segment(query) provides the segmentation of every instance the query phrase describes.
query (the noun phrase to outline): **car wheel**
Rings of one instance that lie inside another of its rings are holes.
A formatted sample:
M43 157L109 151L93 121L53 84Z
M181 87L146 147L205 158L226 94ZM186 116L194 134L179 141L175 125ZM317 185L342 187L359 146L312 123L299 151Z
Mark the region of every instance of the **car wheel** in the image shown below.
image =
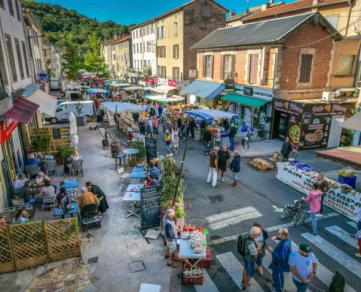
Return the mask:
M50 122L53 124L54 124L58 123L58 119L56 118L51 118Z

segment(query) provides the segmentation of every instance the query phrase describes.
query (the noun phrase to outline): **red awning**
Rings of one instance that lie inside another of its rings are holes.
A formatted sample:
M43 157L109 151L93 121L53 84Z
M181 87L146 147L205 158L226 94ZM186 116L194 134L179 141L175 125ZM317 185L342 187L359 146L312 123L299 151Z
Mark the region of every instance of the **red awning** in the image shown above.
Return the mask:
M13 102L13 108L4 113L4 116L18 120L20 122L25 123L29 123L31 119L38 109L39 105L20 97Z

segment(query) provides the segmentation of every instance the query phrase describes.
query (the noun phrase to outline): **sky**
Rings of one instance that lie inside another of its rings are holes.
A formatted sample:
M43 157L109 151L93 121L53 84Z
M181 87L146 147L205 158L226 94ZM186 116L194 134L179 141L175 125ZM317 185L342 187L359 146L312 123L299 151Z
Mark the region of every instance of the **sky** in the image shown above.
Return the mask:
M156 1L142 0L127 1L123 0L103 0L99 1L95 0L57 0L53 1L41 0L43 1L35 0L38 2L42 2L54 4L58 4L66 8L75 10L82 14L92 18L96 17L98 20L103 21L112 20L117 23L126 25L140 23L151 19L163 13L190 1L191 0L160 0ZM229 10L235 9L237 14L244 12L247 7L258 6L269 1L270 0L249 0L249 4L246 0L218 0L217 2ZM285 2L291 2L294 0L282 0ZM274 2L278 2L281 0L274 0Z

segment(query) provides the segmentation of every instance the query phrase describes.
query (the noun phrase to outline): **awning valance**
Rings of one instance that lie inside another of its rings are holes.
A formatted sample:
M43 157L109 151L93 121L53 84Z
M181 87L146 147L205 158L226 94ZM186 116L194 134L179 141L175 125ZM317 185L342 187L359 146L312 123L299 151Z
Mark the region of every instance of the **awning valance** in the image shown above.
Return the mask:
M57 104L57 99L54 97L38 89L31 95L26 99L40 106L39 109L41 111L47 115L51 117L54 117L56 112Z
M262 106L266 103L268 102L268 101L252 97L243 95L235 94L228 94L224 96L223 95L222 99L237 103L252 107L256 107L258 108Z
M218 83L200 80L196 80L193 82L183 90L183 93L186 93L195 95L204 98L208 99L212 99L214 98L222 92L225 88L224 84L222 83Z
M5 118L6 117L15 119L23 123L29 123L33 116L35 114L39 107L39 105L30 101L20 97L13 102L13 108L4 113Z
M148 90L153 91L161 94L169 92L169 91L177 89L178 88L166 85L160 85L162 86L154 87L148 87L144 89Z
M209 110L203 109L205 110L189 110L185 111L186 114L193 115L199 117L203 119L212 120L217 119L221 119L237 117L237 115L230 112L228 112L220 110L215 110L211 109Z
M349 118L345 121L339 124L340 127L353 130L361 131L361 112L358 112L357 114Z
M86 90L88 94L103 94L101 93L105 94L110 92L108 90L100 89L88 89Z

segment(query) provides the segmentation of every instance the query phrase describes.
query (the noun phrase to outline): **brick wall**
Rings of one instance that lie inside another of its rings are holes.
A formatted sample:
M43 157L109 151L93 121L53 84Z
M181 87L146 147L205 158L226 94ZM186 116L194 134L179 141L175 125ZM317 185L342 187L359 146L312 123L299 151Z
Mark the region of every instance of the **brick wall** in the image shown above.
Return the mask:
M331 57L332 57L333 39L331 37L319 42L299 48L291 49L294 47L310 43L329 36L328 32L323 29L320 25L316 26L312 24L305 24L299 31L295 31L294 34L287 39L284 44L285 48L282 53L282 63L280 67L280 90L310 89L325 88L328 82ZM311 74L312 77L311 82L306 84L298 83L299 74L300 54L302 49L314 49L315 52Z

